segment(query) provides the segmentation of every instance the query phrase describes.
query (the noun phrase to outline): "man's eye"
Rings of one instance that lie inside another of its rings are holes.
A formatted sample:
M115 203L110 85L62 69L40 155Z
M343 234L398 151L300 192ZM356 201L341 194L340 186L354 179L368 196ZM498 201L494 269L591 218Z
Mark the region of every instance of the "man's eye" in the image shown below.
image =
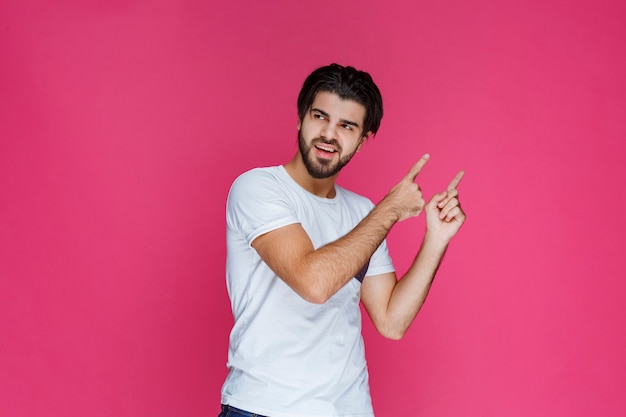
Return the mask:
M348 130L352 130L353 128L353 126L348 124L344 124L342 125L344 129Z
M325 119L325 117L323 115L319 114L314 114L314 118L321 120Z

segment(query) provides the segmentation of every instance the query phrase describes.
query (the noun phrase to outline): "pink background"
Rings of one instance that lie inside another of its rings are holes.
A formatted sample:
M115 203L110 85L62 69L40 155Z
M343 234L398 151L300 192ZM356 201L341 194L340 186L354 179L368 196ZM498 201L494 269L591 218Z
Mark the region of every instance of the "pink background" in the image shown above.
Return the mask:
M0 416L216 416L232 319L225 288L224 204L231 180L250 167L285 163L296 150L296 97L305 75L318 66L337 61L370 71L382 90L386 113L379 133L344 172L339 183L378 201L425 151L433 157L418 180L428 197L443 188L461 167L467 174L459 189L469 220L453 242L420 316L402 342L391 342L377 335L366 317L364 329L376 415L411 414L422 416L622 416L626 414L625 214L626 152L626 9L622 1L325 1L157 1L85 0L46 2L3 0L0 14ZM418 217L394 228L388 240L399 272L406 270L421 239L425 223Z

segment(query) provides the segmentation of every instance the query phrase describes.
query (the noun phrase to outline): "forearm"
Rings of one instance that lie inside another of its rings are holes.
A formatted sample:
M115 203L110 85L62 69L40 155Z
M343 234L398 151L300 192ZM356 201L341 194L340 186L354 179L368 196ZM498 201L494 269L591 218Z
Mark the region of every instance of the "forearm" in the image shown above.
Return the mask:
M390 296L384 328L387 336L396 339L401 338L411 324L421 308L427 296L434 278L447 248L447 242L438 239L427 234L413 263L406 273L395 286Z
M427 230L423 243L407 273L398 281L394 273L364 281L361 290L361 298L378 331L387 338L398 339L402 337L414 319L426 299L433 280L449 243L456 234L464 222L466 217L460 206L456 188L464 174L461 170L450 183L447 190L433 196L425 208Z
M428 158L426 154L412 168L409 172L385 197L353 230L337 240L322 247L315 249L309 237L301 226L297 224L283 227L258 237L251 243L265 263L298 294L308 301L316 303L323 303L341 288L364 267L394 224L405 219L419 215L423 211L424 203L419 186L414 182L417 175Z
M383 201L375 207L353 230L341 238L335 241L308 253L305 258L300 272L304 281L312 293L312 298L319 302L324 302L342 287L362 269L385 238L389 231L398 220L398 216L391 205Z
M407 175L397 184L390 191L380 203L349 233L336 241L308 254L306 264L307 270L315 275L309 280L320 284L318 288L323 289L325 299L335 293L365 265L386 236L395 223L420 214L424 206L424 202L420 188L414 181L429 157L426 153L411 169Z

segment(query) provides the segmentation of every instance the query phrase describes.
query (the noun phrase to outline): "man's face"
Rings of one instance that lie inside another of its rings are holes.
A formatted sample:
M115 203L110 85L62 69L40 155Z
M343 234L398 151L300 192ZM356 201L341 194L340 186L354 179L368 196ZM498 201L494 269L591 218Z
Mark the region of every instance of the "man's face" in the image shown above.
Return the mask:
M315 178L326 178L336 175L350 160L359 149L368 135L363 136L362 131L366 110L364 106L352 100L342 100L337 94L326 92L318 92L308 112L298 124L299 136L299 149L305 166L310 175Z

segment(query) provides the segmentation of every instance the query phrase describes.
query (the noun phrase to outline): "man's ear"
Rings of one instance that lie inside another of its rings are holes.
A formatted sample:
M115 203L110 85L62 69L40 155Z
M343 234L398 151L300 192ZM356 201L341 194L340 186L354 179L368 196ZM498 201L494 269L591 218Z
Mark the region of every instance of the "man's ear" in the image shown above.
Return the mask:
M301 120L298 120L297 129L299 132L301 129L301 124L302 124Z
M373 132L369 131L369 132L361 137L359 141L359 143L357 147L356 152L359 152L364 143L368 140L374 135Z

